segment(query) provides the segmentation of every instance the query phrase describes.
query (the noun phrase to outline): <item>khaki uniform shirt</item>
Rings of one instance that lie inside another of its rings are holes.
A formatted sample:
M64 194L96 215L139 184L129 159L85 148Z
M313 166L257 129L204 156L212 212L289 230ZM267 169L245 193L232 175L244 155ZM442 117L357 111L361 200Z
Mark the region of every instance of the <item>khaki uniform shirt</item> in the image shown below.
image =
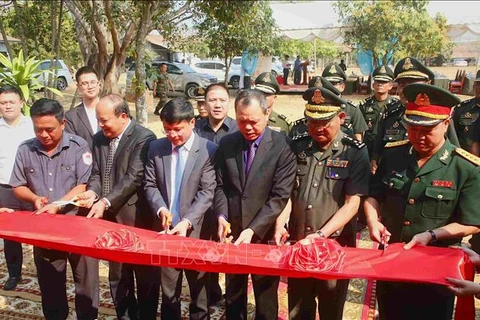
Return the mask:
M376 173L370 184L370 195L378 200L382 205L381 218L383 223L392 235L389 242L408 242L416 234L455 222L466 225L480 225L480 215L478 211L478 199L480 199L480 159L461 149L456 147L447 140L437 153L433 156L420 169L417 164L416 152L406 139L405 141L390 143L385 146L384 154ZM437 246L447 246L461 241L461 238L438 241Z
M272 110L272 111L268 120L267 125L273 130L284 133L284 134L288 135L290 130L290 124L287 120L287 118L283 115L279 114Z
M315 232L325 225L344 203L346 195L368 195L369 171L369 158L364 144L347 136L340 130L335 139L325 151L319 150L317 143L309 137L294 142L293 148L296 154L297 164L297 170L296 179L292 196L292 212L289 223L290 236L292 240L300 240ZM352 223L345 225L342 234L342 229L334 233L333 237L355 233Z
M156 90L157 96L166 96L166 94L168 90L168 79L169 81L168 73L160 73L157 79L157 85Z

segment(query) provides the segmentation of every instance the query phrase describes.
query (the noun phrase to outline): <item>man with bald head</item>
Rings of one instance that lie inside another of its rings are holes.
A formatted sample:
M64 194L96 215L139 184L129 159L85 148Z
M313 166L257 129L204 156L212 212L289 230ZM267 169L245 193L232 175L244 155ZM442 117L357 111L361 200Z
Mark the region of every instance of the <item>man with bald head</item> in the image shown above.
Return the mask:
M144 174L144 165L146 161L150 142L156 139L154 133L142 126L131 118L128 104L124 99L117 95L112 94L100 99L96 107L96 115L100 129L93 137L93 165L92 172L87 185L87 191L78 195L82 205L90 209L87 218L104 219L121 224L149 229L153 229L153 215L149 214L148 205L144 198L141 186ZM159 295L159 279L154 268L145 266L134 266L129 264L110 262L109 267L109 276L110 288L118 319L155 319ZM137 284L137 299L135 295L135 277Z

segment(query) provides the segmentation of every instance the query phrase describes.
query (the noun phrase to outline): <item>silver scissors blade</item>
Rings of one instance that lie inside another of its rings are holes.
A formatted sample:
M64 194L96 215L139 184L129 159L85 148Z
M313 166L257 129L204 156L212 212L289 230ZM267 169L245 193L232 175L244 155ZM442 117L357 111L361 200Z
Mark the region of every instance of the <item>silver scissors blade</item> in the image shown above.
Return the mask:
M70 200L60 200L52 202L52 204L60 207L68 205L80 206L79 205L76 201Z

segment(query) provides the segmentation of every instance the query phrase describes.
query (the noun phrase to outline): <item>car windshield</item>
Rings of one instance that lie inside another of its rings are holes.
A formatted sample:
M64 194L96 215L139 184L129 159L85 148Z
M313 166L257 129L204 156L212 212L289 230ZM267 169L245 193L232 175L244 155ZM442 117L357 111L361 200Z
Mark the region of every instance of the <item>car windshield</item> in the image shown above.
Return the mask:
M184 64L178 63L174 65L181 69L184 73L193 73L197 72L195 71L189 66Z

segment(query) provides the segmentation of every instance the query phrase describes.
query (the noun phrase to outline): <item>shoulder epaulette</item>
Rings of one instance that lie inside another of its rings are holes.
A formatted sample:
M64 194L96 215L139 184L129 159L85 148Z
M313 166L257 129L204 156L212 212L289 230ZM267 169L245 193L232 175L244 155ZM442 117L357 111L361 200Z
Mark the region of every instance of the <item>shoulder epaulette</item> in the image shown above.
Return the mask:
M306 118L300 118L302 119L295 120L292 124L292 126L300 125L301 124L305 124L306 122Z
M292 137L292 140L295 141L308 137L309 137L309 133L307 132L303 132L305 133L298 134Z
M461 148L456 148L455 151L461 156L467 160L478 166L479 164L480 166L480 158Z
M347 103L352 106L356 108L358 108L358 106L357 105L353 103L353 101L346 99Z
M290 123L285 115L281 114L278 114L278 117L283 120L289 125L290 125Z
M346 135L342 138L342 142L345 142L349 144L350 145L357 147L359 149L361 149L366 146L366 144L362 142L352 138L352 137Z
M394 147L401 146L405 145L409 143L409 140L400 140L402 141L389 142L385 144L385 148L389 148Z

